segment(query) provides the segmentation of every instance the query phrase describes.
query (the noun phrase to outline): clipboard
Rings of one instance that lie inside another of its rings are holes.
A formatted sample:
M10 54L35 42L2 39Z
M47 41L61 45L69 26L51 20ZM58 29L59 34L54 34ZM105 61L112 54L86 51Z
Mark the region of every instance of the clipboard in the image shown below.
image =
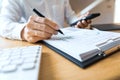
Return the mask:
M69 60L77 65L82 68L85 68L89 66L98 61L107 57L115 52L120 50L120 34L118 33L114 33L116 34L109 32L107 32L114 35L118 34L118 35L113 37L115 38L113 43L112 41L111 43L111 39L103 42L103 43L97 45L95 45L100 48L98 49L97 47L97 51L94 52L96 53L91 57L90 57L87 59L83 61L79 60L79 59L72 55L71 56L71 52L70 54L68 50L68 52L63 50L61 50L61 48L56 47L55 43L59 43L58 45L59 45L60 47L61 43L60 44L59 41L54 43L54 39L53 42L52 39L50 40L44 40L42 41L45 45L59 54ZM91 30L90 33L89 30L83 30L82 29L83 33L87 31L88 33L88 34L94 35L93 33L95 32L93 31L92 30L92 34L91 34ZM85 53L85 54L89 52L89 53L93 53L91 54L95 53L93 52L94 51L90 52L89 51ZM69 47L65 44L64 46L68 47L67 48ZM102 33L105 33L103 32L99 31ZM72 31L75 32L75 30ZM92 50L94 47L91 49ZM51 44L51 40L52 42ZM74 54L74 51L73 52Z
M82 68L86 68L99 61L113 54L114 53L118 52L119 50L120 52L120 47L118 46L115 47L111 49L106 51L106 52L101 55L97 54L99 55L96 55L93 57L83 62L81 62L75 58L68 54L62 51L47 43L43 41L41 42L46 45L46 46L54 51L64 57L72 62ZM105 55L106 54L108 55Z

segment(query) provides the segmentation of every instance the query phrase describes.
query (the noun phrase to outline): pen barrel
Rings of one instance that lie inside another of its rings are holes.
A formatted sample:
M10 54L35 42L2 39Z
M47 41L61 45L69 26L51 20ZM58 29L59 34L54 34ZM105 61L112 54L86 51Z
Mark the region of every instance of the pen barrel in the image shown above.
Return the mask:
M34 8L33 11L40 17L46 17L43 15L38 11Z

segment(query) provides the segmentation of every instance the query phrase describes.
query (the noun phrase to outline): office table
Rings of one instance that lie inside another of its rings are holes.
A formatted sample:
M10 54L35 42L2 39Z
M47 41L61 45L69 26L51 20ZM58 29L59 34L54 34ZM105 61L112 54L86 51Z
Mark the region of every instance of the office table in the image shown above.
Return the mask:
M0 38L0 48L10 48L20 46L38 45L42 45L42 54L41 65L40 72L39 76L40 80L120 80L120 51L119 51L112 55L94 64L90 66L85 69L83 69L79 67L73 63L61 56L52 50L48 48L43 44L39 42L34 44L22 41L10 40L2 38Z

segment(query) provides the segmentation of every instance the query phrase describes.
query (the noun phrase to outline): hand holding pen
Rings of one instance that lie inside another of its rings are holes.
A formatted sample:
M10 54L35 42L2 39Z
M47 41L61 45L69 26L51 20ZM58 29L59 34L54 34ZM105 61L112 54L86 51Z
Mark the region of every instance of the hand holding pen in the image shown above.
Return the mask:
M38 11L38 10L34 8L33 11L40 17L46 18L45 17L45 16ZM62 34L64 35L64 34L59 28L57 31Z
M60 30L59 29L58 25L54 22L48 19L43 16L39 17L39 16L41 16L36 13L38 16L31 16L25 26L23 30L22 31L21 35L22 39L29 42L34 43L38 41L48 39L54 34L56 35Z

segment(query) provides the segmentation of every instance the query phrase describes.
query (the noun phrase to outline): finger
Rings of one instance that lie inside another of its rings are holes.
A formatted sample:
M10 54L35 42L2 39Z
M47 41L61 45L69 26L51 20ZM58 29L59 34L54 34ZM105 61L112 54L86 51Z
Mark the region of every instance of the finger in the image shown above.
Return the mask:
M54 22L46 18L39 17L35 16L33 16L32 19L34 19L35 22L42 23L48 25L52 28L56 30L60 29L59 28L58 25Z
M40 30L53 34L57 34L57 31L50 27L50 26L43 23L37 22L33 19L38 18L40 17L32 16L31 16L29 20L27 25L28 29Z
M51 34L46 32L35 30L29 30L28 33L28 35L33 36L44 38L47 39L45 38L49 38L53 35Z
M92 21L91 20L87 20L87 22L89 25Z
M30 28L32 29L45 32L52 34L57 34L57 31L52 28L49 26L45 24L37 23L34 22L33 26Z
M33 37L29 37L28 36L27 41L32 43L39 42L37 41L48 39L46 38L39 37L35 36L31 36Z
M77 23L77 27L80 28L84 28L88 26L87 22L83 20L83 21Z
M82 22L81 22L83 26L83 28L88 26L88 24L86 20L82 20Z
M30 30L25 27L24 32L25 39L26 41L34 43L40 40L42 40L50 38L50 37L53 36L48 34L48 36L42 37L38 35L40 34L36 31L32 30Z
M75 27L80 28L82 28L82 23L80 22L79 21Z

